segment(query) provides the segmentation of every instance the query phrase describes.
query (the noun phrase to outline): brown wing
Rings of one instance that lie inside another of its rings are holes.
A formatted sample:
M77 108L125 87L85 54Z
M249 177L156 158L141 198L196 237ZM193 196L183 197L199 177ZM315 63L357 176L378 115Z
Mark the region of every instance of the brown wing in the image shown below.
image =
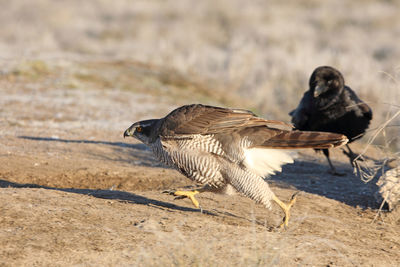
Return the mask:
M230 109L195 104L181 107L173 111L164 118L161 134L162 137L172 137L176 138L180 135L197 134L214 134L216 139L221 143L225 151L236 151L242 144L242 140L247 140L248 147L257 147L287 149L306 148L329 148L345 144L348 140L344 135L325 132L313 132L291 131L291 125L279 121L267 120L258 117L248 110Z
M327 132L321 132L295 131L288 132L283 132L265 141L261 146L264 147L284 149L310 148L325 149L343 145L347 143L348 139L346 136L339 134Z
M281 129L284 128L289 129L292 127L284 122L276 121L270 121L259 118L253 113L250 111L239 109L230 109L196 104L192 105L183 106L173 111L164 118L162 129L161 136L169 136L191 134L212 134L225 133L227 134L233 131L237 131L243 128L262 126L267 126L273 128Z
M246 138L248 141L248 148L255 147L264 148L287 149L314 148L321 149L330 148L342 145L348 143L348 138L341 134L326 132L302 131L291 131L265 127L266 126L259 126L255 127L250 127L246 128L223 138L235 138L236 134L238 139L242 139Z

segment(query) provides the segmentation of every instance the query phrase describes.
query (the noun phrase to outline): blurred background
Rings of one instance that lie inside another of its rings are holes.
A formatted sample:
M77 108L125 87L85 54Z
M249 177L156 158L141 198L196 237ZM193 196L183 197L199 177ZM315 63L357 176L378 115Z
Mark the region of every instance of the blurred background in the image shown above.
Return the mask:
M152 96L157 104L166 101L172 105L199 102L226 106L247 108L266 118L291 121L287 113L296 107L304 91L308 90L308 79L314 69L321 65L330 65L340 70L349 86L372 107L375 114L370 133L398 112L400 108L400 1L392 0L339 0L287 0L252 1L238 0L134 0L90 0L84 1L40 0L32 1L20 0L8 1L2 0L0 14L0 55L2 80L12 87L18 81L71 90L101 90L128 91ZM385 131L378 135L375 144L382 145L396 151L400 146L399 116L391 121ZM148 110L142 107L143 116Z
M400 258L400 209L391 213L377 212L387 191L393 193L388 203L399 203L399 166L376 183L390 159L397 157L397 167L400 161L400 0L64 0L0 0L0 266L85 266L89 263L94 266L153 266L162 264L168 266L234 266L397 266ZM373 108L374 117L367 136L350 145L357 154L368 148L364 161L360 164L365 175L352 174L353 169L340 149L331 149L331 158L338 171L347 173L345 177L331 177L325 157L310 149L299 152L299 162L284 167L283 173L272 176L268 184L285 203L295 191L300 191L288 231L280 232L268 227L278 225L283 215L277 206L269 211L247 198L206 195L199 199L205 209L204 214L196 212L188 200L176 200L160 192L194 185L178 172L159 163L145 145L134 139L123 139L123 133L133 122L163 116L180 105L198 103L249 109L262 117L290 122L289 112L295 108L308 87L308 80L314 68L328 64L341 71L347 84ZM374 146L365 146L372 137Z

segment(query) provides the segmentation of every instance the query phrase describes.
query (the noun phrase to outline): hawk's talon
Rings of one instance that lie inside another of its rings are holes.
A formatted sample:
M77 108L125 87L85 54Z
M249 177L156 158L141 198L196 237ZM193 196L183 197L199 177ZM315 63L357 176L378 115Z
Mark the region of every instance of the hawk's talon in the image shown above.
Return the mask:
M174 192L177 190L165 190L161 192L164 194L174 195Z
M197 208L200 208L199 201L198 203L197 199L193 196L199 193L199 191L195 190L191 191L176 191L172 194L176 196L175 199L182 199L187 197L188 198L192 201L193 205Z
M300 192L301 191L298 191L294 193L291 197L289 204L291 206L295 204L297 196Z
M285 230L288 226L288 224L290 217L290 210L292 206L296 203L296 198L299 193L300 192L297 192L293 194L288 204L286 204L284 203L275 196L273 198L274 201L281 207L285 214L285 215L282 220L282 222L279 226L280 229L285 228Z

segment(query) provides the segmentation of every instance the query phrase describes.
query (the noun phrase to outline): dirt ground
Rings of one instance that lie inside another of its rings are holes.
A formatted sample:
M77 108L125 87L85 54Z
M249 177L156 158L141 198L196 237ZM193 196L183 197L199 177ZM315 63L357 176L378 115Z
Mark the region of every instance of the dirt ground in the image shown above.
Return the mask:
M141 265L188 266L224 266L229 265L262 266L395 266L400 264L400 212L378 213L379 204L374 197L376 190L375 181L365 184L352 173L352 168L339 150L332 151L334 163L347 176L337 177L329 175L325 157L310 150L300 152L294 164L285 166L283 172L270 178L271 187L281 200L287 201L294 192L300 191L297 202L293 209L289 228L285 231L275 230L282 217L282 211L275 204L270 211L242 196L228 196L205 193L198 197L204 212L195 209L187 199L177 200L161 191L194 185L174 170L165 167L156 162L145 146L132 139L123 139L122 133L133 121L164 115L179 103L190 100L168 98L126 90L94 90L87 83L84 91L62 85L55 76L38 77L17 72L11 72L1 78L0 124L0 266L130 266ZM379 152L368 151L370 158L379 159ZM364 145L353 145L359 153ZM37 66L32 69L37 74Z

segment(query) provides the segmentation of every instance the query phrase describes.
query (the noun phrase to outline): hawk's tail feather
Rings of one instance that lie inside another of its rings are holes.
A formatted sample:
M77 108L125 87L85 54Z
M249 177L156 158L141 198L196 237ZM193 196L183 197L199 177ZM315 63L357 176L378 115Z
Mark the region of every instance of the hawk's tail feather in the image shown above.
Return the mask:
M315 148L318 149L327 149L344 145L349 141L345 135L327 132L301 131L287 131L273 137L264 143L262 147L286 149Z

